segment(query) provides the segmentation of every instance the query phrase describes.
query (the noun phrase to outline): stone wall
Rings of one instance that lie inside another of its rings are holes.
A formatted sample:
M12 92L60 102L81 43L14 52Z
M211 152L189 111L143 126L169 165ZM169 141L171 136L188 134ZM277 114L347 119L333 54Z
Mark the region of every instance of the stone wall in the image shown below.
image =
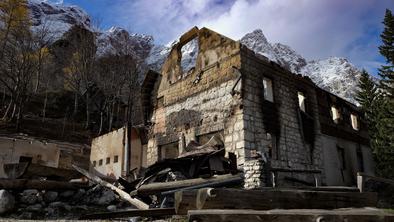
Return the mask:
M242 143L243 137L242 132L243 128L242 107L239 93L241 88L240 76L237 70L240 66L239 43L204 28L200 30L193 29L181 37L179 45L174 47L162 68L162 77L156 97L155 107L152 120L153 124L148 144L147 161L149 166L158 160L160 146L167 144L182 141L181 137L185 137L185 141L197 140L199 136L216 132L220 132L225 140L227 152L235 152L238 158L238 163L242 165L244 156ZM199 53L197 57L195 68L191 72L184 74L180 67L180 49L185 43L193 37L197 37L199 44Z
M293 178L313 183L316 172L322 169L322 154L316 97L312 82L286 71L274 63L269 61L254 54L255 53L245 47L242 48L241 61L242 65L241 70L243 78L243 95L245 134L244 143L246 159L252 159L258 156L265 156L271 160L271 168L273 172L280 173L280 180L277 184L285 183L284 177ZM314 144L307 144L304 138L302 127L302 122L300 116L302 111L299 109L297 93L300 89L304 91L308 100L308 114L313 118L314 138ZM267 77L271 79L273 84L274 103L265 102L263 94L263 77ZM269 156L268 144L273 144L272 156ZM274 124L268 125L271 118L276 118ZM273 140L267 137L267 133L270 133ZM267 118L265 115L271 115L276 112L276 114ZM290 171L296 171L299 173L293 173ZM320 181L322 176L318 175ZM301 174L307 174L307 176Z

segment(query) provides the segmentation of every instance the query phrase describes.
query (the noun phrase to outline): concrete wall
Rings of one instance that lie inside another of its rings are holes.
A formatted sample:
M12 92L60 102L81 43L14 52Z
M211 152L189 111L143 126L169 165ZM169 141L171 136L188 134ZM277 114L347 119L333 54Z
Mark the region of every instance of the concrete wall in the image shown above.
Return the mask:
M19 163L20 157L23 156L32 158L32 163L53 167L58 167L59 162L60 150L56 144L43 142L37 140L31 139L20 139L0 137L0 178L5 178L6 176L3 170L3 165L10 163Z
M102 175L113 177L118 177L122 175L124 152L124 147L125 127L119 129L93 139L92 141L90 159L90 171L96 170L95 171ZM118 155L118 162L114 164L114 157ZM110 162L108 165L106 162L106 158L110 157ZM100 160L102 160L102 165L99 164ZM93 165L95 160L95 166Z
M369 147L362 145L353 142L331 136L323 135L324 168L326 177L326 185L334 186L335 185L345 185L349 186L356 185L356 180L357 172L362 172L359 166L359 157L360 157L357 153L357 149L361 150L362 156L361 154L364 167L364 172L369 174L374 175L374 163L371 150ZM341 161L340 152L337 150L342 148L344 150L345 164L344 170L341 169Z
M127 154L127 143L126 126L119 129L103 135L92 140L91 152L90 159L90 170L95 171L100 174L106 176L117 178L128 173L124 171L127 169L126 163L129 162L129 171L137 168L137 172L142 167L147 166L143 159L146 159L146 154L144 153L140 138L138 131L134 128L132 128L131 133L131 154ZM119 161L115 162L115 157L116 155ZM130 160L127 159L126 156L130 156ZM109 159L109 163L107 163L107 158L111 158ZM99 164L102 159L102 165ZM94 167L94 161L96 162Z

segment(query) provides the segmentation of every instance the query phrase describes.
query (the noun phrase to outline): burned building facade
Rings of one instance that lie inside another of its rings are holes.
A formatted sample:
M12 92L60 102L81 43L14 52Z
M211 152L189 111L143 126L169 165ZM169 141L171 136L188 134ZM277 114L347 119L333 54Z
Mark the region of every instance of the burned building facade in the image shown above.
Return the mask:
M301 184L351 185L355 183L354 179L358 171L364 171L373 174L373 164L365 125L357 108L344 100L317 87L309 78L291 73L275 63L249 49L240 43L205 28L199 29L195 27L181 37L179 41L172 49L163 66L160 74L149 72L142 86L142 106L144 110L146 123L150 125L145 162L149 165L166 158L175 158L185 151L186 147L192 140L202 144L215 134L220 135L224 143L226 155L232 153L236 155L238 168L244 171L246 189L274 184L278 185ZM182 58L182 50L193 42L198 46L198 52L194 58ZM191 66L185 67L186 59L194 61Z

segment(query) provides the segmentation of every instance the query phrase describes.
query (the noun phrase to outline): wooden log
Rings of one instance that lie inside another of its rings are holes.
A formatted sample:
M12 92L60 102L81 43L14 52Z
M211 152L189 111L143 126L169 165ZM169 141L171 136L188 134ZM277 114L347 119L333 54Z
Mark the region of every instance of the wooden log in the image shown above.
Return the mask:
M174 197L175 201L174 205L176 214L179 215L187 215L188 210L196 210L196 204L197 190L189 190L187 191L179 191L175 193Z
M140 209L130 210L112 212L108 212L91 214L84 215L79 218L80 220L95 219L106 219L123 218L140 216L143 217L150 217L167 216L176 214L174 208L151 208L153 209L138 210Z
M167 182L152 183L140 186L137 190L137 194L140 195L147 195L160 193L166 191L172 190L199 185L204 184L217 182L229 180L241 179L241 175L235 175L227 174L225 175L219 175L208 178L200 178L184 180L177 181Z
M376 207L377 201L377 194L375 193L338 192L314 191L298 190L283 190L279 191L275 190L271 191L263 190L254 190L226 189L219 188L217 189L202 189L198 191L197 196L196 205L197 209L252 209L257 210L280 209L306 209L310 208L317 209L331 209L353 207Z
M394 220L394 214L387 213L382 210L372 209L348 209L326 210L320 210L312 209L302 210L296 209L298 210L270 210L266 211L244 210L192 210L188 212L189 221L219 222L259 221L266 222L286 222L290 221L293 222L334 222L344 221L351 222L386 222Z
M17 190L31 189L46 190L76 190L82 188L87 188L89 184L85 183L74 183L57 181L43 180L38 180L18 179L0 179L0 189Z
M139 209L149 209L149 205L148 205L142 201L135 198L133 198L127 193L113 185L107 182L83 169L77 166L73 165L74 168L79 172L85 176L93 182L99 184L99 185L107 187L113 190L118 193L120 197L124 200L129 202L131 204Z

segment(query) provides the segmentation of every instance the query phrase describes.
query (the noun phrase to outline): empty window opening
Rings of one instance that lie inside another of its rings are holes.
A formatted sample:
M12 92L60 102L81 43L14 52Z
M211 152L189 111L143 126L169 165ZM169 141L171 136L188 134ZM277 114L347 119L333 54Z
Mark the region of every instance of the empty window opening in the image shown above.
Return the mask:
M306 112L306 108L305 103L306 98L303 92L298 92L298 99L299 107L301 111Z
M268 78L264 77L263 79L264 95L264 99L271 102L274 102L273 93L273 89L272 80Z
M268 140L269 142L267 146L268 148L268 153L270 158L277 159L278 159L278 153L276 141L276 136L274 134L268 133L266 135L267 142Z
M92 165L94 166L92 167L96 167L97 162L95 161L93 161Z
M19 159L19 163L25 162L30 163L32 162L33 158L31 157L24 156L20 156Z
M331 107L331 112L332 118L334 122L334 123L338 123L340 119L340 114L339 109L334 106Z
M357 157L358 165L358 169L360 172L364 172L364 164L362 151L360 145L357 149Z
M118 155L114 156L114 163L117 163L118 161Z
M186 76L194 67L195 69L198 54L199 50L198 37L196 37L181 47L181 67L183 74L183 76Z
M99 162L99 166L102 166L103 164L103 159L100 159Z
M339 161L340 168L341 170L345 170L346 168L345 156L345 152L344 148L338 146L337 149Z
M159 159L161 160L166 159L170 159L177 158L179 154L179 141L175 142L159 146Z
M351 124L353 129L355 130L359 130L359 125L358 116L354 114L351 114Z
M106 164L110 164L110 157L107 157L106 160Z

